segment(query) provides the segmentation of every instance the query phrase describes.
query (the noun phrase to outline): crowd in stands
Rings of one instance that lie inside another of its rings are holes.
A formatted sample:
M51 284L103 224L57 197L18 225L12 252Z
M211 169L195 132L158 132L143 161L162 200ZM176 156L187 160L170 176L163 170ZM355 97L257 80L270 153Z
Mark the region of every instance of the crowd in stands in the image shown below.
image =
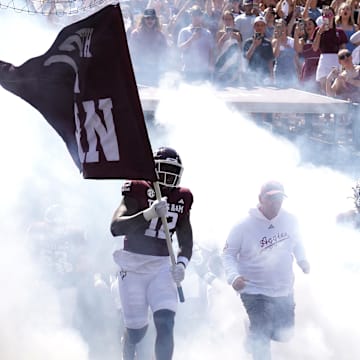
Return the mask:
M165 74L178 73L185 82L209 82L218 87L257 86L270 86L299 88L356 102L358 98L360 33L359 0L184 0L120 0L135 75L138 85L157 86ZM351 56L343 56L344 48Z

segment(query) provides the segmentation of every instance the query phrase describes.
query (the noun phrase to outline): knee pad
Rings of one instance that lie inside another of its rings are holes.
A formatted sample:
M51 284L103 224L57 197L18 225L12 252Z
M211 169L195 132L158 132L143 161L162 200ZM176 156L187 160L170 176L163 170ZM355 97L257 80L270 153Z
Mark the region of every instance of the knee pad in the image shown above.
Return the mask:
M153 313L154 323L158 334L163 334L161 333L167 334L171 333L173 331L174 325L175 312L166 309L162 309L157 311Z
M125 336L131 344L136 344L140 342L143 338L145 335L148 325L147 325L142 328L138 329L132 329L126 328L125 332Z

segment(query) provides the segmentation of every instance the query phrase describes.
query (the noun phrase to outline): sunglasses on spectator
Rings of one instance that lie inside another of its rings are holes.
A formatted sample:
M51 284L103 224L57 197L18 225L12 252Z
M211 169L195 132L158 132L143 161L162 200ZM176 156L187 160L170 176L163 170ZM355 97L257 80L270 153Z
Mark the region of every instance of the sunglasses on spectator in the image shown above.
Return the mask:
M344 60L345 58L349 58L351 55L351 53L349 52L347 52L338 56L339 60Z

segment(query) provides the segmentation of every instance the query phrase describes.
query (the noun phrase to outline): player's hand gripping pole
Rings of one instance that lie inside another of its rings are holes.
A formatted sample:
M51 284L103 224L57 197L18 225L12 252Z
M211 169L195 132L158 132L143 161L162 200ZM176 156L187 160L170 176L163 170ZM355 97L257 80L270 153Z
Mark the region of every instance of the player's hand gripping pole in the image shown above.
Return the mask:
M174 267L176 265L176 261L171 241L170 234L166 217L162 216L161 218L164 229L166 240L166 242L171 261L171 263ZM158 182L157 181L153 183L156 195L156 199L160 201L162 196L161 193L160 187ZM180 302L184 302L185 300L182 288L180 284L181 283L176 283L178 292L179 300Z

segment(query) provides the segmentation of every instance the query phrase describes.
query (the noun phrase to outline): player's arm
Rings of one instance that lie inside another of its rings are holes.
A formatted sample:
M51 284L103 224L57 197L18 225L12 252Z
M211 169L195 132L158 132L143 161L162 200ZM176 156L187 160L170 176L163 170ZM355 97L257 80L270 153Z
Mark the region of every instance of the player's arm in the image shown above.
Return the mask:
M192 255L193 243L193 235L192 228L190 220L190 215L188 214L183 218L181 222L177 224L176 231L177 238L180 250L178 254L177 261L183 263L186 268L190 260Z
M128 196L124 196L119 206L115 211L111 223L111 232L113 236L118 236L127 234L135 231L139 227L144 226L147 222L144 217L142 211L139 211L137 201L133 198Z
M111 224L111 232L113 236L125 235L132 232L136 231L137 228L146 226L146 224L154 218L159 217L165 216L167 212L167 202L165 197L160 200L155 200L150 207L143 210L139 210L139 206L137 200L125 194L120 205L115 212L112 219Z

